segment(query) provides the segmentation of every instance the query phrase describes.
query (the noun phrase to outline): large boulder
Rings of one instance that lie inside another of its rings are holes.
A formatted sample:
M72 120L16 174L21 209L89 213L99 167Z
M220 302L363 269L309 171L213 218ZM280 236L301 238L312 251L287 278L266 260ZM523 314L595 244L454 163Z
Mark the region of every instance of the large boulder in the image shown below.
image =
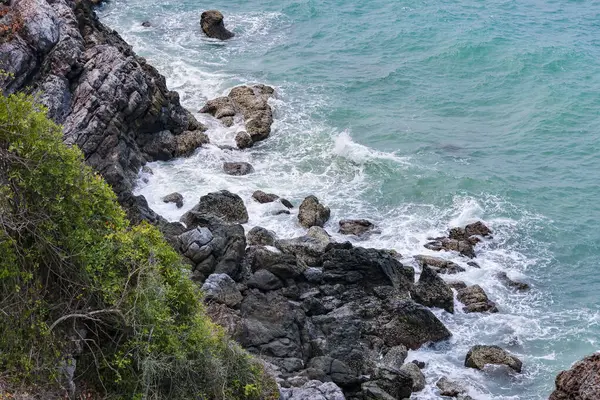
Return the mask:
M411 297L418 303L428 307L436 307L444 309L450 313L454 313L454 296L452 291L442 278L439 277L432 269L425 265L424 265L417 285L415 285L411 291Z
M522 368L522 361L505 350L497 346L477 345L471 348L467 354L465 360L465 366L468 367L483 370L485 366L489 364L500 365L505 365L517 372L521 372Z
M201 197L199 203L181 217L181 220L188 228L218 221L225 223L244 223L248 222L248 213L243 201L239 196L223 189L222 191L211 193Z
M276 201L279 197L280 196L271 193L267 193L263 191L259 190L257 190L252 194L252 198L257 201L257 202L262 204L269 203Z
M306 197L299 207L299 212L298 217L300 224L304 227L308 228L315 226L323 227L330 217L330 209L320 203L316 197L311 195L311 196Z
M212 248L209 244L213 239L213 235L209 229L205 227L201 228L198 227L181 234L178 237L180 245L180 250L182 254L195 263L200 263L210 256L212 252Z
M183 207L184 202L184 198L183 197L180 193L176 192L170 194L165 196L162 198L163 202L168 203L172 203L176 204L176 207L179 208Z
M413 381L412 390L413 392L417 392L422 390L425 388L426 380L424 375L421 371L419 367L414 363L410 362L402 366L400 370L410 375Z
M207 279L203 285L202 288L206 300L210 301L212 300L224 304L229 307L235 306L241 302L243 298L236 286L235 281L226 274L212 274Z
M556 388L551 394L549 400L591 400L600 399L600 354L597 353L587 357L576 363L568 370L560 372L556 378L555 383Z
M380 335L387 346L395 346L401 344L410 349L417 349L427 342L435 342L448 339L451 335L450 331L442 323L429 309L418 304L411 300L400 300L395 305L392 319L381 327Z
M457 299L466 306L462 308L466 313L477 312L488 312L492 313L499 312L494 302L490 301L484 290L478 285L474 285L458 290Z
M250 138L253 143L266 139L271 134L271 126L273 122L273 114L272 109L268 103L269 98L273 96L274 92L274 88L264 85L255 85L253 86L239 86L232 89L227 97L221 97L207 102L200 112L210 114L221 121L225 126L231 126L236 115L240 114L244 121L246 133ZM250 147L250 143L248 139L245 135L240 135L239 142L236 140L239 147Z
M404 365L404 361L406 360L408 353L407 347L403 345L399 345L390 348L385 355L381 363L386 366L390 368L396 369L400 369Z
M224 19L222 13L216 10L210 10L202 13L201 16L201 27L203 31L208 37L222 40L226 40L231 38L235 36L234 33L226 29L223 21Z
M247 283L248 287L252 288L256 288L262 291L268 291L280 289L283 285L280 279L278 278L272 273L264 269L262 269L255 272L249 279Z
M264 228L256 226L249 231L247 235L247 244L251 246L255 245L266 246L273 246L275 242L276 238L275 233Z

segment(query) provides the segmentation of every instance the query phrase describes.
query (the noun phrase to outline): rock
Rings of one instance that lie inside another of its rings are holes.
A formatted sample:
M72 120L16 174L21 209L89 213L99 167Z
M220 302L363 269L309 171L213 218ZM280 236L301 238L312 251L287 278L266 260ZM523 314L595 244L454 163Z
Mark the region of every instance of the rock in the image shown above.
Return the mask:
M242 301L243 297L237 288L234 280L226 274L211 274L207 279L203 285L202 288L206 300L212 300L226 305L229 307L234 307Z
M223 165L223 169L226 174L237 176L241 176L249 174L255 171L252 165L246 162L225 162Z
M183 202L184 198L183 197L180 193L176 192L170 194L165 196L162 198L163 202L168 203L175 203L178 209L179 208L183 207Z
M247 244L250 245L273 246L276 238L275 233L264 228L258 226L253 228L248 232L247 237Z
M383 390L394 399L405 399L411 396L413 385L413 380L410 374L409 374L404 371L391 369L385 368L379 368L375 371L373 383Z
M276 210L271 212L271 215L275 216L282 215L289 215L291 214L289 210Z
M286 208L290 209L294 208L293 204L289 201L286 199L280 199L280 201Z
M206 259L212 252L212 247L208 246L213 239L213 235L208 228L195 228L178 236L181 251L184 255L195 263L199 263Z
M441 308L450 313L454 313L454 299L453 292L443 279L438 276L436 272L431 268L424 264L417 286L416 284L411 291L411 297L418 303L428 307L436 307Z
M550 395L549 400L587 400L600 399L600 354L596 353L576 363L568 370L560 372L556 378L555 383L555 389Z
M306 266L313 266L319 263L321 257L325 252L331 242L331 239L325 230L316 226L310 228L307 235L297 238L276 240L274 246L284 253L291 254L295 256L299 262Z
M467 284L463 281L450 281L446 284L450 287L458 291L458 290L462 289L467 288Z
M362 384L361 390L363 395L362 398L366 400L395 400L397 399L386 392L375 383L370 381Z
M471 267L479 269L481 268L479 264L473 261L469 261L468 263L467 261L467 265L471 266Z
M518 291L525 291L530 289L530 286L526 283L515 281L509 278L507 274L504 272L498 272L496 275L500 282L504 284L506 287L510 288L515 289Z
M440 239L428 243L423 246L431 250L438 251L444 250L447 251L455 251L466 257L473 258L475 257L475 253L472 241L464 240L459 240L447 238L440 238Z
M489 300L484 290L478 285L474 285L458 290L457 299L464 304L463 311L468 313L473 312L490 312L492 313L499 312L494 302Z
M412 362L403 365L399 370L406 373L411 376L413 382L412 389L413 392L417 392L423 390L425 387L426 382L425 377L418 366Z
M300 206L298 218L300 223L303 227L308 228L315 226L323 227L330 217L330 209L322 205L316 197L311 195L311 196L306 197Z
M145 21L140 24L144 27L151 27L152 25L150 21Z
M440 395L445 396L452 397L456 397L467 392L466 389L456 382L452 381L445 377L441 377L436 383L436 385L440 390Z
M204 132L206 128L181 106L178 93L167 90L165 78L142 58L137 56L116 32L104 26L98 19L89 1L76 2L69 0L23 0L13 3L11 11L21 14L25 26L15 34L4 38L0 44L0 68L5 72L0 79L0 90L6 95L20 91L26 91L35 95L38 101L48 109L48 116L63 127L63 138L66 144L79 146L87 164L102 175L114 190L120 203L134 224L144 220L156 224L162 219L149 208L143 197L133 195L132 190L144 163L188 155L208 140Z
M210 101L199 111L202 113L208 113L214 116L227 126L233 125L233 117L239 114L243 117L247 135L251 137L253 143L266 139L271 134L271 126L273 122L273 115L272 110L268 102L269 98L273 96L274 92L274 88L264 85L256 85L252 86L239 86L232 89L227 97L221 97ZM243 140L247 141L247 137Z
M457 264L451 261L446 260L442 258L435 257L424 255L418 255L413 258L422 266L428 266L432 268L435 272L443 274L453 274L466 271L465 269Z
M399 345L391 348L388 351L385 355L382 361L382 364L390 368L397 369L401 369L408 354L407 348L403 345Z
M256 190L252 195L252 198L258 202L262 204L273 202L278 199L279 199L279 196L270 193L266 193L260 190Z
M465 358L465 366L468 367L483 370L486 364L505 365L520 373L522 369L522 362L516 357L512 355L505 350L497 346L477 345L471 348Z
M241 131L236 134L235 139L236 144L239 149L243 149L252 147L254 143L251 136L246 132L245 131Z
M248 222L248 213L242 199L237 195L223 189L222 191L211 193L201 197L199 203L181 217L181 221L189 227L205 224L207 220L213 221L215 220L227 223L244 223Z
M281 388L281 400L345 400L345 397L342 391L335 383L331 382L324 383L316 380L313 380L306 383L301 387L287 388Z
M221 12L214 10L210 10L202 13L201 16L201 27L203 31L208 37L222 40L226 40L231 38L235 36L233 32L228 31L225 27L223 20L224 18Z
M369 221L365 219L359 219L357 220L343 220L339 221L339 233L346 235L353 235L360 236L374 229L374 225Z
M264 291L268 291L280 289L283 285L280 279L270 272L264 269L262 269L255 272L250 278L247 283L248 287L255 288Z
M428 342L435 342L447 339L452 335L439 319L428 309L418 304L411 300L402 300L395 303L393 318L387 323L381 327L381 337L387 346L395 346L401 344L412 350L418 349L422 345Z
M411 362L416 365L420 369L424 369L426 365L425 362L417 360L412 360Z

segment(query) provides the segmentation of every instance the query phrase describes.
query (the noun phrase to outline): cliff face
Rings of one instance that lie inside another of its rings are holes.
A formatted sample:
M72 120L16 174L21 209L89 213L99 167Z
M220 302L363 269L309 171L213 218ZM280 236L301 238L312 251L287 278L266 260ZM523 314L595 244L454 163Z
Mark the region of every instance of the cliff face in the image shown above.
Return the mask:
M155 222L160 218L148 208L144 198L132 196L132 187L140 167L147 162L189 155L208 140L204 133L205 129L180 103L178 94L167 89L164 76L134 53L129 45L115 32L98 21L89 0L14 0L8 5L0 5L0 69L7 73L0 76L0 88L7 94L22 91L34 93L47 108L52 119L63 125L65 143L78 145L84 153L86 162L101 173L114 190L134 221L145 219Z

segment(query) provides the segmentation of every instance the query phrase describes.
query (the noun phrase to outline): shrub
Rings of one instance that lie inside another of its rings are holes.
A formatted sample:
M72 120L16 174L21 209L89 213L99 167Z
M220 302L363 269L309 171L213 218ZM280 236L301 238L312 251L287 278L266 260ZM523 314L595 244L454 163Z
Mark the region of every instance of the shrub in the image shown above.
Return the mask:
M62 143L61 128L45 117L45 109L33 103L30 97L20 94L0 98L0 266L0 370L13 383L68 386L72 380L109 398L136 399L230 399L279 398L276 385L264 372L260 364L227 338L222 330L208 319L204 311L199 290L188 278L187 270L176 252L168 246L157 229L146 223L131 227L109 186L84 163L81 151Z

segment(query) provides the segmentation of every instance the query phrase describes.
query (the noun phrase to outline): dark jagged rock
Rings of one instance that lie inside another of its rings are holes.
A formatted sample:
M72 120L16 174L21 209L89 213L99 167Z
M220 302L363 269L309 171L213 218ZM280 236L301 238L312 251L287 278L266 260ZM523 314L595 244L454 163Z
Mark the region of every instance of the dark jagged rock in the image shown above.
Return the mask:
M464 304L463 310L468 313L473 312L488 312L492 313L499 312L494 302L490 301L484 290L478 285L474 285L461 289L459 288L457 297L460 302Z
M486 364L502 365L506 365L515 371L520 373L522 368L522 362L516 357L505 350L497 346L477 345L471 348L465 358L465 366L468 367L483 370Z
M303 227L308 228L315 226L323 227L330 217L330 209L320 203L316 197L311 195L311 196L306 197L300 206L298 217L300 223Z
M141 200L132 195L132 189L141 166L149 161L170 159L191 154L195 149L209 140L204 133L205 129L180 103L178 93L167 90L165 78L132 51L131 47L116 33L99 22L89 1L59 0L22 0L12 4L10 13L22 16L24 23L23 29L0 44L0 69L8 73L0 78L0 89L6 94L22 91L35 93L39 101L47 107L49 117L63 126L64 139L67 144L76 144L83 152L87 163L100 173L113 188L134 224L143 218L157 224L160 218Z
M342 390L333 382L328 382L324 383L316 380L311 380L300 387L286 388L281 388L281 400L345 400Z
M312 266L318 264L331 242L330 238L326 231L319 227L315 226L310 228L306 235L298 238L277 240L274 245L284 253L293 254L300 263L307 266Z
M481 221L468 225L464 228L452 228L449 233L448 237L444 237L436 238L432 241L426 244L425 247L431 250L438 251L442 250L451 251L455 251L466 257L473 258L476 256L474 248L475 245L480 242L479 237L491 237L491 230L485 225Z
M454 313L454 305L453 292L443 279L438 276L432 269L425 265L422 269L418 284L411 290L411 297L418 303L430 307L436 307L444 309L450 313Z
M283 287L282 281L273 274L265 269L262 269L255 272L249 279L247 285L251 288L256 288L262 291L268 291L275 290L279 289Z
M280 201L286 208L291 209L295 207L293 205L289 200L281 198Z
M183 207L184 202L184 198L183 197L180 193L176 192L170 194L165 196L162 198L163 202L168 203L175 203L178 209L179 208Z
M251 246L254 245L269 246L273 246L276 239L275 233L264 228L260 227L254 227L248 232L247 237L247 244Z
M242 296L232 278L225 274L211 274L202 286L206 301L216 301L231 307L235 306L242 301Z
M385 355L381 363L386 366L390 368L396 369L400 369L403 365L408 353L407 347L403 345L399 345L390 348Z
M452 381L445 377L441 377L436 383L436 385L440 390L440 395L445 396L452 397L456 397L467 392L465 388L460 385L459 383Z
M226 29L223 21L224 19L222 13L216 10L209 10L201 13L201 27L203 31L208 37L222 40L226 40L231 38L235 36L235 34Z
M205 226L211 221L220 221L226 223L246 223L248 220L248 213L242 199L237 195L223 189L222 191L211 193L201 197L199 203L181 217L181 221L189 228L197 226Z
M403 365L399 370L406 373L411 376L413 383L412 388L412 392L417 392L422 390L425 388L426 380L424 375L421 371L419 367L415 364L411 362Z
M245 131L241 131L236 134L235 139L236 144L239 149L243 149L252 147L254 143L251 136L246 132Z
M518 291L525 291L530 289L530 287L527 283L515 281L509 278L507 274L504 272L498 272L496 275L500 282L504 284L506 287L514 289Z
M413 257L422 266L428 266L432 268L435 272L442 274L454 274L466 271L465 269L457 264L451 261L446 260L442 258L435 257L423 255L418 255Z
M266 192L260 190L256 190L252 195L252 198L258 202L262 204L273 202L280 198L279 197L279 196L269 193L264 193Z
M560 372L556 378L555 383L555 389L550 395L549 400L585 400L600 399L600 354L593 354L576 363L568 370Z
M339 221L339 233L346 235L350 235L361 236L368 232L372 231L374 228L374 224L369 221L365 219L359 219L357 220L343 220Z
M153 24L149 21L145 21L140 24L144 27L151 27L152 25Z
M254 172L254 169L252 165L246 162L225 162L223 165L223 169L226 174L237 176L241 176L249 174Z
M225 126L231 126L236 115L240 114L243 118L247 134L251 137L253 143L266 139L271 134L271 126L273 122L273 112L267 100L274 95L274 88L264 85L255 85L253 86L241 86L233 88L227 97L222 97L208 101L204 107L198 112L211 114L222 122Z

